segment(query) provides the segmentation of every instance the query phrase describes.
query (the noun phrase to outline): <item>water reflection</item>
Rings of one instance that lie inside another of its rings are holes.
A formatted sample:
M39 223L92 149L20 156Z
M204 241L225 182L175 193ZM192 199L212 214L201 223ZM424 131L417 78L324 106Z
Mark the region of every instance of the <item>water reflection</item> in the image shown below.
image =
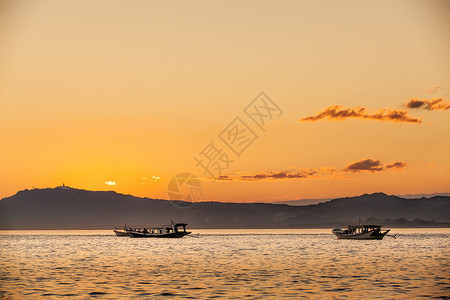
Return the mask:
M0 232L0 257L2 264L0 271L0 298L58 298L62 296L74 298L96 297L109 299L170 297L195 299L218 298L319 298L397 298L444 297L450 294L449 265L450 229L396 229L397 239L386 238L381 241L338 240L327 230L195 230L202 238L164 239L136 239L115 237L112 231L72 231Z

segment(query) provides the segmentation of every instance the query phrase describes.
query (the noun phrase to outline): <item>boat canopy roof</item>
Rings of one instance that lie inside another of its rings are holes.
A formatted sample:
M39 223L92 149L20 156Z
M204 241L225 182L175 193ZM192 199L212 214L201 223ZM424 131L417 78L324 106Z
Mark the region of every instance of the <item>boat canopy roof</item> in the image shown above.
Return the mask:
M383 226L379 225L350 225L349 228L362 228L360 227L369 228L380 228Z
M173 224L169 224L162 226L165 227L169 227L176 226L174 227L181 226L186 226L189 224L185 223L171 223Z

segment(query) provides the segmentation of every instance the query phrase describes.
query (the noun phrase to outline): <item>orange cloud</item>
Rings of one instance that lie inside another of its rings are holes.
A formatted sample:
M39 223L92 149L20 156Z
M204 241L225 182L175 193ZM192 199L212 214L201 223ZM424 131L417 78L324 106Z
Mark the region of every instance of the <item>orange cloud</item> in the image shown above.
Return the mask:
M338 170L333 168L307 169L298 168L294 170L286 171L263 172L243 174L223 175L216 178L216 180L223 181L258 181L267 180L271 181L276 180L301 179L314 178L323 178L331 175L331 178L341 179L346 178L346 174L351 173L355 173L365 171L372 172L370 173L381 171L395 170L399 171L407 167L407 163L403 162L394 162L389 164L383 165L380 160L365 159L348 165L343 170Z
M438 98L436 99L421 99L423 100L417 99L412 99L407 103L403 106L406 108L416 109L437 110L446 110L450 109L450 103L445 101L443 98Z
M349 164L345 169L344 167L344 171L351 172L368 171L372 172L379 171L383 170L383 167L380 161L380 160L365 159L360 161Z
M405 168L406 168L407 164L408 163L402 162L396 162L394 163L388 164L385 166L385 170L386 169L401 170Z
M326 118L331 119L342 120L350 118L369 119L374 120L385 121L402 122L417 123L421 123L421 120L408 116L408 111L400 109L379 109L376 113L372 114L367 113L366 108L362 107L349 108L345 108L339 105L335 105L327 108L321 112L314 116L309 116L301 119L300 121L315 121Z
M380 160L365 159L360 161L352 163L346 166L343 170L345 172L359 172L363 171L374 172L386 170L401 170L405 168L407 164L404 162L396 162L385 165L382 164Z
M298 170L288 171L264 172L255 173L249 174L243 174L235 176L231 175L223 175L217 178L217 180L230 181L236 180L243 181L249 181L272 180L292 179L305 178L309 178L313 177L318 174L319 174L319 170L313 169L296 169Z
M437 91L437 90L441 87L437 85L427 90L429 93L433 93Z

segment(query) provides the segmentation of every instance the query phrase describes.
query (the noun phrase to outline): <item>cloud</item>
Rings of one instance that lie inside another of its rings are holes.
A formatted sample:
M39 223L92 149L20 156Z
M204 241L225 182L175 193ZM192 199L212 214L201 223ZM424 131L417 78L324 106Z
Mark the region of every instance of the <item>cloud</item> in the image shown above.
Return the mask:
M319 169L296 169L294 170L286 171L264 172L253 173L247 174L240 172L234 175L224 175L220 176L215 180L224 181L250 181L273 180L293 179L306 178L310 178L315 177L321 173Z
M374 172L394 170L400 171L407 167L407 163L399 161L383 165L380 160L365 159L363 160L348 164L345 168L340 170L328 167L311 169L303 168L294 168L293 170L285 171L262 172L254 173L247 173L238 172L234 174L218 176L215 180L222 181L260 181L265 180L270 181L296 179L319 178L329 177L328 178L340 179L347 178L349 173L367 172Z
M443 98L437 98L435 99L410 99L408 103L404 104L405 109L406 108L415 109L436 110L446 110L450 109L450 103L445 101Z
M384 170L380 160L365 159L360 161L349 164L345 169L344 167L344 171L351 172L368 171L372 172Z
M114 181L106 181L105 184L111 186L116 185L116 182Z
M401 170L407 167L407 163L403 162L395 162L384 165L382 164L380 160L364 159L365 160L358 161L350 164L346 166L343 170L345 172L362 172L360 171L376 172L386 170Z
M369 119L374 120L385 121L402 122L417 123L421 123L421 120L408 116L408 111L400 109L379 109L376 113L372 114L367 113L366 108L362 107L349 108L345 108L339 105L335 105L327 108L321 112L316 115L303 118L299 121L315 121L326 118L330 119L342 120L350 118Z
M289 171L264 172L248 175L240 175L238 179L245 181L251 181L270 180L274 180L302 178L310 178L318 174L318 171L313 169L297 169L299 170Z
M146 181L150 181L157 182L161 179L160 178L159 176L153 176L150 178L146 177L142 177L142 180ZM142 181L141 184L143 184Z
M345 172L359 172L363 171L374 172L386 170L401 170L403 169L408 165L404 162L394 162L389 164L383 165L380 160L365 159L360 161L352 163L346 166L343 170Z
M441 87L437 85L427 90L429 93L433 93L436 92L440 87L441 89Z
M389 170L390 169L397 170L401 170L405 168L406 168L407 164L408 163L402 162L394 162L396 163L391 163L386 165L384 168Z

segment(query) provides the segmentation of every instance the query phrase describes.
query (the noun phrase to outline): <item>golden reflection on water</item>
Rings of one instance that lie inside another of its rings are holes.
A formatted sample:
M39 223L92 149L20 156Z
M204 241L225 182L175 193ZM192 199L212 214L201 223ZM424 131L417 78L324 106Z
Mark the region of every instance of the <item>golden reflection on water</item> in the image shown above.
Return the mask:
M112 231L0 231L0 298L59 298L63 296L78 299L93 297L112 299L135 298L188 298L192 299L219 298L324 298L429 298L450 296L449 261L450 229L394 229L397 239L387 237L381 241L337 240L328 229L280 230L275 229L255 230L231 230L194 230L201 238L186 237L182 239L136 239L115 237Z

